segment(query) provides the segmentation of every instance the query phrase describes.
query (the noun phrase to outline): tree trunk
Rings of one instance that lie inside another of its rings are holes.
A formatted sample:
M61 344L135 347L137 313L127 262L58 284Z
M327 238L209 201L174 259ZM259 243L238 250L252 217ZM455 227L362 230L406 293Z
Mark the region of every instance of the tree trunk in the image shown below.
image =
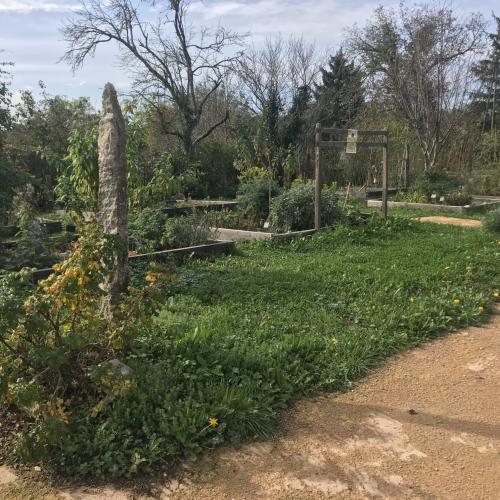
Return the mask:
M125 122L117 98L116 92L112 84L107 83L104 89L98 141L99 155L99 188L98 201L99 205L98 220L105 234L116 235L120 240L119 248L115 254L115 262L113 272L103 285L107 293L103 300L103 311L111 317L113 307L119 302L121 294L126 293L128 284L128 214L127 181L126 135Z

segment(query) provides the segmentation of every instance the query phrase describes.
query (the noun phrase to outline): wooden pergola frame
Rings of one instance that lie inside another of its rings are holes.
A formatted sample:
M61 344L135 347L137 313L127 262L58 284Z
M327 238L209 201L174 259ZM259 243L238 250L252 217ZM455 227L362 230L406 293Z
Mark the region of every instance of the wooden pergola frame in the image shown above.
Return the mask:
M315 130L315 229L319 230L321 226L321 202L322 180L321 163L320 161L322 149L331 148L345 148L350 141L347 141L347 135L352 131L348 129L324 128L317 122ZM356 147L366 148L371 147L381 147L383 151L382 203L381 213L384 219L387 215L388 181L388 138L389 136L387 128L382 130L357 130L357 136L362 138L356 141ZM331 137L343 137L343 140L323 140L323 134L327 134ZM362 140L363 136L378 138L378 140L370 141Z

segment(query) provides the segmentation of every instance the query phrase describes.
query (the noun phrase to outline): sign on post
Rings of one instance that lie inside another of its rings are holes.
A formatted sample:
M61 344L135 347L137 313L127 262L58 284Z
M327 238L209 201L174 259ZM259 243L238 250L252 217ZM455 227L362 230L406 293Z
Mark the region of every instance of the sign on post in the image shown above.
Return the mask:
M347 135L345 152L349 154L356 154L357 152L358 130L354 129L349 129Z

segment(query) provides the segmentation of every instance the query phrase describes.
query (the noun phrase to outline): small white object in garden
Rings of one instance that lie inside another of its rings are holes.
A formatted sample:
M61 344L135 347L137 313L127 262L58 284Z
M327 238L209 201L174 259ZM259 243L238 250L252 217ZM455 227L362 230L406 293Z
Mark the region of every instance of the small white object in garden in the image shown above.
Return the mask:
M266 229L270 227L270 225L269 221L265 221L267 222L264 222L263 227L264 228Z
M439 201L442 202L446 201L445 200L444 196L441 196Z
M431 199L434 200L437 198L437 194L435 193L434 192L431 196Z

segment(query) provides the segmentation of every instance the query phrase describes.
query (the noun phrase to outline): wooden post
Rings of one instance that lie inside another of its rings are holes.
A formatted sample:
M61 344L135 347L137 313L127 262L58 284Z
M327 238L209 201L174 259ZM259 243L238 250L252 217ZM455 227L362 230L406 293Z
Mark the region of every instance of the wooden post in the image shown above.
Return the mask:
M319 230L321 226L321 195L322 185L320 163L320 150L321 130L320 123L316 123L315 130L315 216L314 220L315 224L315 229Z
M387 212L388 190L388 135L387 132L384 136L383 145L383 177L382 182L383 186L382 201L382 215L385 219L387 216ZM384 131L388 131L385 128Z
M403 186L405 190L409 188L410 180L410 172L409 174L410 169L409 148L409 144L407 143L405 144L404 155L404 162L403 169L404 167L403 178Z

